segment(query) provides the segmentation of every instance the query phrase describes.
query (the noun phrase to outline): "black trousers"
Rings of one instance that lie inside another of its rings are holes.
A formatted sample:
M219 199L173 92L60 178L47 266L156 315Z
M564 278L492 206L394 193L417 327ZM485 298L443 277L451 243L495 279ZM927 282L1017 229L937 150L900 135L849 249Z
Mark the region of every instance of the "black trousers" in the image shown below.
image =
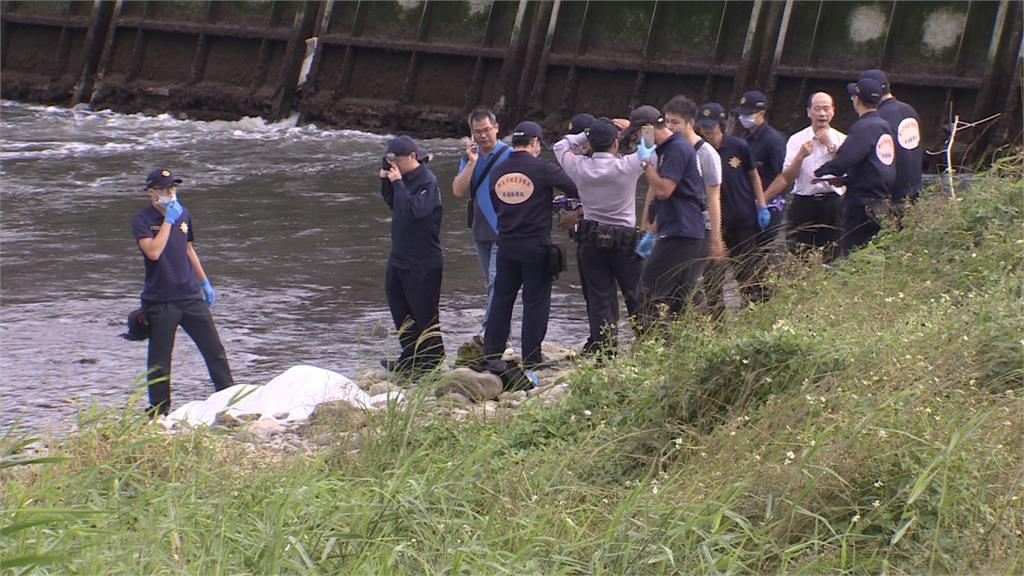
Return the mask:
M708 262L705 273L705 281L707 302L712 311L717 314L724 310L723 288L727 270L731 268L743 295L748 299L758 300L760 293L760 273L763 261L763 247L758 243L760 231L757 226L741 228L729 227L723 231L723 240L729 252L728 258L721 262Z
M649 328L657 321L661 314L660 308L666 308L670 318L676 316L692 301L699 278L703 271L707 249L707 245L704 239L677 237L667 237L658 239L651 253L644 262L638 287L641 313L640 324L643 329Z
M840 243L840 253L844 256L850 252L867 244L881 229L879 219L881 217L877 210L884 209L885 204L881 201L872 205L852 204L848 201L843 204L843 233Z
M143 302L143 309L150 328L148 347L148 377L149 381L160 380L148 386L150 409L159 414L169 414L171 405L171 359L177 329L179 324L195 343L205 362L216 391L231 387L234 383L224 347L215 326L208 305L201 299L166 302Z
M420 371L433 369L443 361L445 354L439 321L439 305L443 267L420 269L404 269L388 264L385 281L385 292L394 324L399 336L401 351L398 361L400 370L416 370Z
M498 256L493 298L487 321L484 339L484 355L495 357L500 356L505 349L509 337L514 304L521 287L523 294L523 315L521 341L524 365L531 366L542 363L541 345L546 334L550 310L552 278L548 263L548 246L537 241L509 240L499 240Z
M841 207L841 197L835 193L830 192L811 196L793 195L787 216L789 224L788 244L791 252L796 252L809 247L825 249L825 261L833 259L837 250L842 230Z
M589 326L589 338L585 349L599 348L610 342L613 346L616 342L619 313L619 303L617 291L621 291L626 304L628 313L632 318L640 315L640 304L637 295L637 287L644 262L634 253L632 243L603 248L598 246L593 242L585 239L579 246L579 270L587 306Z

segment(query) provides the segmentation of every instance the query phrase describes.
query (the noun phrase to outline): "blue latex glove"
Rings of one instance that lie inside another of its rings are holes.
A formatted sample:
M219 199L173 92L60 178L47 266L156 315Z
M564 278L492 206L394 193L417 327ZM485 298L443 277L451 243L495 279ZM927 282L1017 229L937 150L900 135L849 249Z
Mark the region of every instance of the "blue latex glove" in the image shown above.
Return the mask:
M765 230L769 226L771 217L769 210L766 206L757 206L758 218L758 223L760 230Z
M216 298L216 294L208 278L203 280L202 280L200 285L204 296L205 300L209 307L213 306Z
M648 257L652 251L658 236L653 232L648 231L643 233L635 248L635 253L642 258Z
M656 146L646 147L641 140L637 146L637 151L638 157L641 162L646 161L653 155L656 149Z
M183 206L175 199L167 205L164 217L166 222L173 224L179 220L183 214L184 210Z

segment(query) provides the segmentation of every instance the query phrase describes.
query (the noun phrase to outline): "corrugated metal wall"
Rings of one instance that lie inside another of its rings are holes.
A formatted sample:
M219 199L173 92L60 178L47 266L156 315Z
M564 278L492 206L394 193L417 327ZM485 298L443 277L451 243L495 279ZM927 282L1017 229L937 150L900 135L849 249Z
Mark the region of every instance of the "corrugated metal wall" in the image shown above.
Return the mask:
M638 103L662 104L677 92L731 106L745 89L760 88L770 95L772 123L784 130L796 130L805 124L804 103L809 93L823 89L839 97L860 69L878 67L888 71L894 92L919 110L928 147L941 143L951 107L964 118L975 119L1002 112L1003 118L963 136L977 151L1021 138L1022 5L1016 1L717 1L713 2L512 0L425 1L175 2L168 1L16 2L2 3L2 94L6 98L72 105L81 102L122 111L179 111L198 118L228 118L256 114L273 120L299 111L304 120L329 125L433 135L462 134L465 113L479 104L494 107L506 123L525 118L538 119L554 130L575 111L621 116ZM841 104L836 124L849 125L855 113Z

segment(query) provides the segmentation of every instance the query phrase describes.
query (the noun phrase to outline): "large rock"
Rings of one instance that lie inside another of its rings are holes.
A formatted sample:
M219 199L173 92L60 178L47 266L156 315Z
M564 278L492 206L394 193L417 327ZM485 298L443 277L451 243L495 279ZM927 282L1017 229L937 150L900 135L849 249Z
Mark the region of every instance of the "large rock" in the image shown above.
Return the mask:
M468 368L458 368L442 375L442 383L435 391L435 396L439 397L453 393L459 394L475 402L482 402L495 399L502 393L503 389L501 378L494 374L477 372Z
M272 418L263 418L248 425L238 433L237 438L244 441L268 442L274 435L283 433L285 430L284 426Z

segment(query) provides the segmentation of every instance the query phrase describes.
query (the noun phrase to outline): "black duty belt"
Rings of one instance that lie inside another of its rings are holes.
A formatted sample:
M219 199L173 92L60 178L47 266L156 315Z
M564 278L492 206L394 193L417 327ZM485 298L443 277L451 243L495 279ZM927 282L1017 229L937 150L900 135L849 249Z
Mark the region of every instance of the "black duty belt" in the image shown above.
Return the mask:
M579 241L593 244L600 248L627 247L632 246L636 238L636 229L632 227L602 224L584 219L578 222L577 234Z

